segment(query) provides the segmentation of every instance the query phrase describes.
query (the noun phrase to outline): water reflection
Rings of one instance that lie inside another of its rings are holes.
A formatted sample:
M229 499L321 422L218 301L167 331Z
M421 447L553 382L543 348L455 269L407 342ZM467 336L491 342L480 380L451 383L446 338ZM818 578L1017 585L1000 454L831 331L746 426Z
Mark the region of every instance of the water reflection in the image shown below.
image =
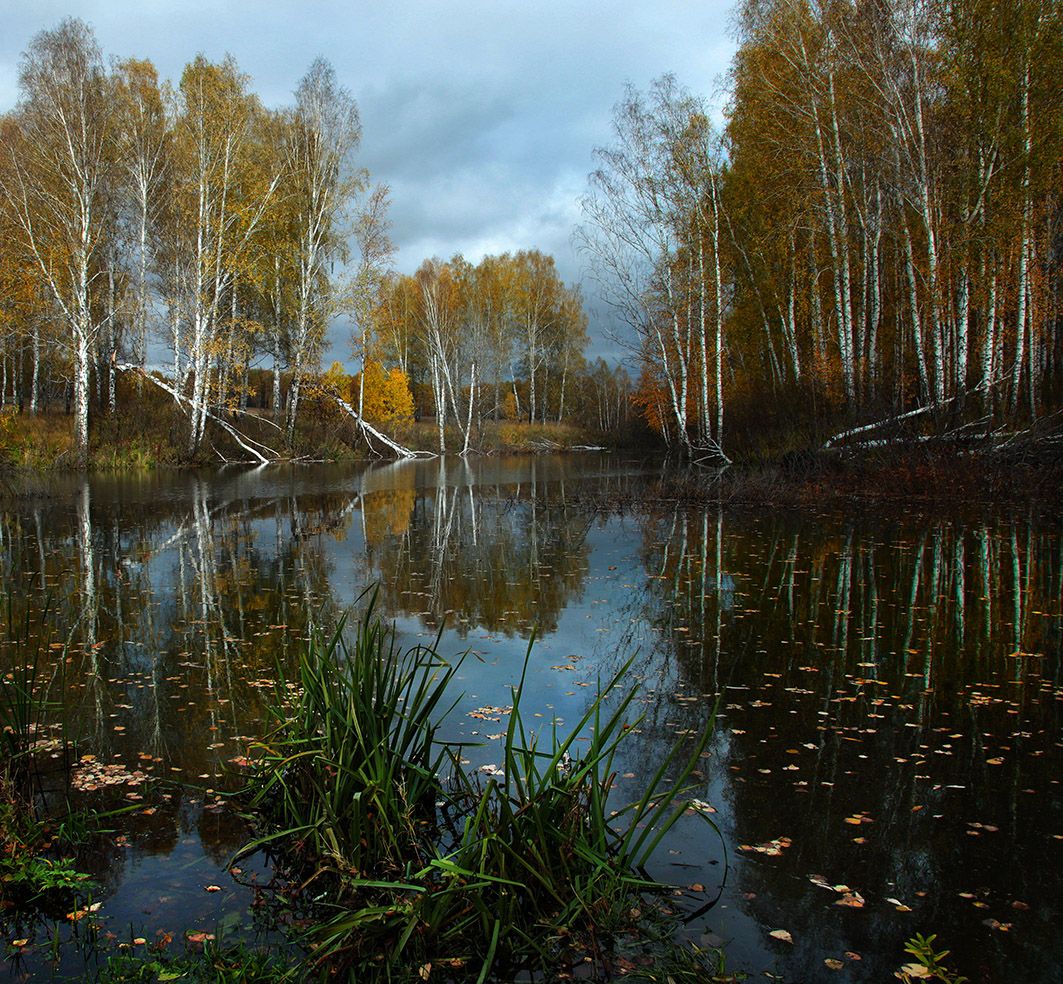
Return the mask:
M717 911L709 921L753 962L765 929L786 928L796 942L774 946L787 978L815 980L825 973L824 958L842 959L853 979L886 980L895 966L882 952L885 939L898 946L906 933L936 931L951 943L972 980L997 980L1006 959L1024 961L1027 979L1050 979L1058 957L1056 939L1045 932L1059 908L1058 883L1046 892L1043 867L1059 849L1058 738L1061 566L1058 532L1030 517L966 524L948 521L882 522L836 518L728 518L690 517L677 512L646 528L644 558L651 577L645 616L661 630L658 651L646 661L660 668L674 657L677 679L659 684L673 733L698 725L705 707L690 694L723 694L712 779L702 794L718 805L727 837L739 849L729 896L739 913ZM763 934L750 942L740 915L752 916ZM733 591L724 592L722 571L733 572Z
M719 719L710 754L698 772L698 796L715 807L731 866L721 904L697 925L710 941L725 939L733 966L804 981L823 977L825 957L843 961L839 979L883 980L899 965L903 940L916 931L939 932L973 981L995 979L1005 966L1026 979L1047 979L1061 954L1052 926L1060 904L1059 887L1042 882L1060 847L1058 713L1063 577L1058 526L1033 514L954 519L668 511L625 516L587 507L620 491L629 497L647 480L644 468L590 457L388 464L362 469L260 470L73 482L7 503L0 513L3 583L15 600L13 616L50 605L52 632L33 623L38 642L53 658L49 684L81 742L84 799L101 809L133 805L118 832L99 842L93 863L114 925L154 931L245 920L248 896L226 878L225 861L242 836L216 798L249 740L263 733L265 698L313 631L330 629L368 585L379 585L379 603L407 636L434 635L445 615L444 653L473 646L480 658L463 672L470 699L456 710L455 732L487 743L470 757L490 762L493 742L465 712L479 703L505 704L530 633L539 634L526 706L545 722L575 720L597 681L633 653L645 715L617 782L621 792L635 791L674 740L698 733L719 697ZM721 885L726 852L709 836L687 823L661 856L661 874L682 884ZM92 782L103 762L125 775L138 771L155 782ZM776 927L791 932L793 946L767 936Z

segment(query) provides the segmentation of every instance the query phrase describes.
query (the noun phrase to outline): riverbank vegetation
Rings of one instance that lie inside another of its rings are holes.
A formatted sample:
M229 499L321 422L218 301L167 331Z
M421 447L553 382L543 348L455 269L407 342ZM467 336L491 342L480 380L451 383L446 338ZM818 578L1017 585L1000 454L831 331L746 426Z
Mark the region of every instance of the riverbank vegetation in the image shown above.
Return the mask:
M692 773L706 749L712 726L675 746L636 798L626 804L612 795L617 749L637 732L636 691L622 684L629 662L607 681L565 735L537 733L521 711L523 680L513 689L501 759L470 776L462 760L463 745L438 736L457 697L452 687L462 660L444 661L433 646L398 647L394 629L377 617L370 597L348 644L341 624L328 639L312 639L300 658L297 677L289 681L279 667L270 713L275 727L250 747L235 796L249 824L248 842L229 863L235 878L247 857L264 851L274 875L260 890L260 904L291 945L248 948L206 933L185 933L186 955L169 951L167 940L122 939L97 932L88 876L77 872L71 858L53 858L57 834L35 814L44 791L36 761L54 745L46 690L31 666L8 675L0 690L0 720L7 749L2 776L0 894L6 928L30 928L15 950L31 945L34 916L87 927L84 936L54 937L56 949L75 948L102 981L347 979L397 981L450 980L511 980L514 973L567 974L578 964L595 980L665 966L676 981L703 979L722 967L721 957L679 940L683 902L645 870L662 840L684 813L712 821L697 802L684 799ZM76 829L79 816L68 811L60 818L67 829ZM706 909L712 900L696 898L692 907Z
M471 263L427 260L410 279L391 274L387 187L372 187L354 159L362 134L357 104L325 60L317 59L298 84L291 107L266 109L233 59L193 58L175 84L160 79L152 63L132 58L107 65L90 26L70 18L33 38L20 63L18 106L0 122L0 403L33 417L50 409L67 413L72 437L68 464L86 466L102 441L92 423L124 411L142 427L155 389L179 410L183 425L169 437L170 457L193 464L217 456L263 461L317 452L305 432L322 400L348 417L377 452L410 453L374 428L371 409L398 397L391 413L435 417L437 450L470 450L483 419L562 424L580 410L604 427L627 410L624 372L583 363L586 321L578 291L561 283L552 258L533 249ZM340 319L352 326L346 341L361 369L351 381L320 369L326 334ZM246 431L247 414L268 422L264 436ZM579 406L579 388L596 397L595 412Z

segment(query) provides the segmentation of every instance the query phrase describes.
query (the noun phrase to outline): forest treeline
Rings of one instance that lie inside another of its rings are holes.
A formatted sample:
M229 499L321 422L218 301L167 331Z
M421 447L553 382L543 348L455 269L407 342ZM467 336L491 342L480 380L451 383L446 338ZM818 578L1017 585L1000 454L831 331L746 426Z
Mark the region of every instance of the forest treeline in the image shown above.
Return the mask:
M569 409L612 431L627 414L629 382L623 369L585 364L586 321L578 291L561 282L552 258L532 249L479 262L427 260L412 278L393 274L386 186L373 187L354 159L362 136L358 107L327 61L317 59L297 86L291 107L266 109L233 59L193 58L175 85L162 80L149 60L106 61L89 25L70 18L33 38L20 63L18 106L0 119L0 389L4 405L35 416L47 402L70 408L74 424L74 457L84 463L89 452L89 413L114 414L120 399L149 408L143 392L163 391L184 413L183 457L197 459L209 426L227 431L246 455L265 461L297 449L302 415L322 413L321 387L329 386L341 413L362 425L366 401L386 418L416 413L436 416L440 452L449 428L468 450L473 429L489 418L563 421ZM352 379L337 368L320 372L327 331L340 318L354 325L348 343L363 371ZM119 384L123 372L138 376L137 388Z
M1063 6L1055 0L743 0L737 11L738 49L731 68L725 124L717 129L705 101L665 75L645 93L630 89L615 111L613 143L601 149L584 206L583 243L616 310L631 330L642 371L637 401L670 445L720 453L732 443L823 441L833 428L861 426L864 437L878 437L867 424L903 417L943 432L976 424L983 434L1020 425L1059 406L1061 367L1060 291L1063 118Z
M468 452L498 421L567 424L613 441L639 417L670 447L704 460L829 445L841 437L879 444L907 426L910 436L986 437L1015 434L1058 411L1061 386L1060 264L1063 259L1063 11L1059 0L742 0L736 11L737 46L720 126L705 99L664 75L644 93L630 87L615 110L613 140L597 150L577 237L630 350L634 381L623 367L585 361L588 322L579 288L563 283L552 258L533 247L477 261L426 259L412 276L396 274L388 221L389 192L355 165L362 131L356 103L325 60L314 61L285 109L267 110L233 60L192 59L175 85L161 80L150 61L105 61L90 27L73 19L34 37L20 63L18 106L0 119L0 401L32 415L47 401L72 408L75 458L88 455L90 406L106 418L122 398L135 407L147 391L180 408L182 456L201 457L208 428L227 432L246 456L268 461L305 447L307 419L335 413L378 447L409 453L381 432L412 416L422 421L403 438L423 450ZM327 330L345 319L357 375L321 367Z

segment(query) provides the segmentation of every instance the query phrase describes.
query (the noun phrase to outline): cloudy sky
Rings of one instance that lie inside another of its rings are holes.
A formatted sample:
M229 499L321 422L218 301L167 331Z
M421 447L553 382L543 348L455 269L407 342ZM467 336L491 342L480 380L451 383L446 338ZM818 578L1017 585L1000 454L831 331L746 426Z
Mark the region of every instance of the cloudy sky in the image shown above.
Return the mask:
M316 55L327 57L359 103L364 131L358 162L391 188L393 237L399 247L396 266L409 273L427 256L449 257L458 251L474 262L485 254L534 247L553 254L566 282L583 282L592 320L593 352L613 356L618 350L603 331L608 319L570 241L596 146L609 142L612 109L627 82L643 89L660 74L675 73L681 84L721 105L719 94L733 49L731 0L655 0L623 3L580 0L403 0L371 4L356 0L66 0L7 1L0 41L0 112L12 108L17 100L18 60L33 35L72 14L92 24L106 56L151 58L163 77L176 81L185 63L200 51L213 60L231 52L267 106L278 107L290 102L297 82ZM347 358L343 329L335 329L331 358Z

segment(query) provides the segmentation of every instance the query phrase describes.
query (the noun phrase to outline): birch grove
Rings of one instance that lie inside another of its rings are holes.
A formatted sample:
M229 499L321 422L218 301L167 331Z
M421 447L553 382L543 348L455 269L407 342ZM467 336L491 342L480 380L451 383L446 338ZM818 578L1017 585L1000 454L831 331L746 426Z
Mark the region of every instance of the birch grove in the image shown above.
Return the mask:
M701 444L722 452L722 409L726 398L733 423L729 439L753 446L822 442L834 432L885 422L942 433L961 427L984 436L1001 427L1025 427L1058 407L1063 343L1060 321L1060 181L1063 158L1063 8L1053 0L992 4L977 0L876 0L746 0L738 6L738 48L731 71L722 127L709 126L705 104L665 75L645 93L629 90L614 112L614 142L597 149L599 167L591 174L580 237L642 370L637 400L646 418L668 443L690 454Z
M37 411L39 394L70 394L77 461L87 462L91 397L97 395L101 413L118 411L117 365L165 368L160 390L171 393L187 424L184 454L193 459L202 454L209 422L224 431L223 417L247 411L251 364L264 355L271 359L273 415L284 420L288 450L294 445L303 383L318 370L324 334L351 294L335 270L349 259L350 216L365 179L351 158L361 136L357 105L325 60L317 59L296 88L291 109L267 111L231 56L215 63L199 55L186 66L176 86L160 80L152 63L130 57L107 68L90 26L71 18L35 37L21 61L19 106L0 121L0 206L5 237L0 402L13 401ZM390 255L378 236L356 243L362 261L378 278ZM386 196L376 195L365 209L377 231L386 227ZM142 399L144 371L133 373Z

